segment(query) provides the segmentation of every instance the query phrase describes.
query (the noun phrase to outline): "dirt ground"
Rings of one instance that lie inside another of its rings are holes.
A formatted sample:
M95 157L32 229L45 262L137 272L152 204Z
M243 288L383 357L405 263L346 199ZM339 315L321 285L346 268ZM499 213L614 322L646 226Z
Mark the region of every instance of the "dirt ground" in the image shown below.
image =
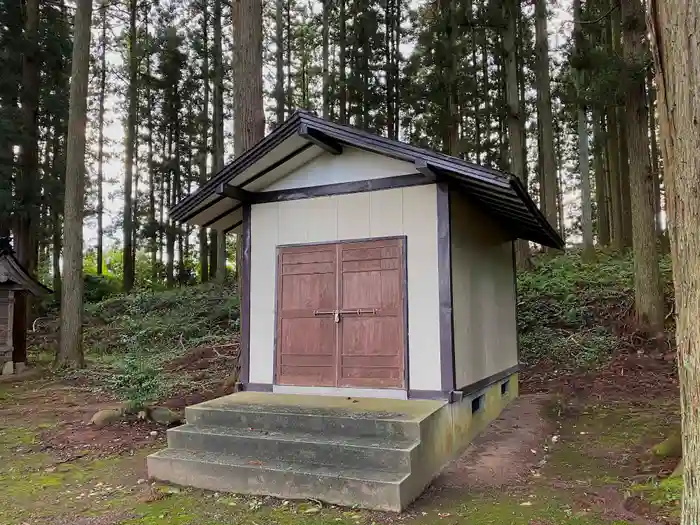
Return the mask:
M661 481L673 468L674 461L659 461L647 452L678 419L674 362L659 355L622 354L599 372L574 377L544 368L522 374L522 394L460 457L449 465L420 499L405 514L395 515L322 506L315 502L285 502L267 498L239 497L151 484L146 480L145 455L165 445L165 429L147 421L129 420L98 429L86 424L97 410L115 405L114 399L83 384L78 385L47 378L0 385L0 523L11 525L147 525L151 524L218 525L225 523L251 523L267 525L347 523L357 525L401 522L421 524L446 523L537 525L573 524L577 525L674 524L678 515L678 485ZM164 403L176 408L223 394L229 386L193 380L191 390ZM196 354L169 364L171 370L196 376L203 361L226 362L227 358L200 348Z

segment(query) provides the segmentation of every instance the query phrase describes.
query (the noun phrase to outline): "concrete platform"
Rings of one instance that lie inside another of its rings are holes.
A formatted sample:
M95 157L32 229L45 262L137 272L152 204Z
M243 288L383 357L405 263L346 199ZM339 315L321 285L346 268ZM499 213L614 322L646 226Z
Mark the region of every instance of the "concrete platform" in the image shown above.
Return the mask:
M517 394L517 376L514 375L458 403L449 404L438 401L332 397L242 392L186 408L187 425L168 430L168 448L148 457L149 476L160 480L212 490L267 495L291 499L313 498L336 504L400 512L421 494L443 467L465 447Z

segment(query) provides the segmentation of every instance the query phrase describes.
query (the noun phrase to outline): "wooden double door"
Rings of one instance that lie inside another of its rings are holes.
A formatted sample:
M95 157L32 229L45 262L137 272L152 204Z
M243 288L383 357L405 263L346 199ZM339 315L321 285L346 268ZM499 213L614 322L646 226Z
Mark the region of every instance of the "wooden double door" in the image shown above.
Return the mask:
M277 288L276 384L285 385L327 387L400 388L405 386L404 374L406 345L405 308L405 243L403 238L282 247L278 250Z

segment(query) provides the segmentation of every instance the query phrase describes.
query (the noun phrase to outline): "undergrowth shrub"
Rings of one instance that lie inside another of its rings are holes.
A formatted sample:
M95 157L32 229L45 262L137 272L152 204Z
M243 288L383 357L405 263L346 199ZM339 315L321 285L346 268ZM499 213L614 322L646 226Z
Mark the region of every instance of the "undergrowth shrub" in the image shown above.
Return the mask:
M130 347L153 355L166 353L177 355L195 346L230 342L238 327L239 301L232 287L210 285L185 287L164 291L141 291L109 299L93 305L87 305L86 310L91 320L86 330L89 351L99 354L124 354Z
M518 325L521 361L531 364L546 360L559 366L577 368L590 368L602 363L620 346L621 341L612 328L615 322L632 312L634 299L633 280L633 263L631 255L600 252L592 263L584 261L579 252L570 252L555 257L547 256L533 258L533 269L518 274ZM662 276L667 286L670 281L670 264L667 257L661 263Z
M144 406L160 397L166 389L164 384L163 377L159 369L142 354L138 352L130 352L123 356L117 364L115 372L107 379L108 387L116 396L127 404L127 408L131 411L141 410Z

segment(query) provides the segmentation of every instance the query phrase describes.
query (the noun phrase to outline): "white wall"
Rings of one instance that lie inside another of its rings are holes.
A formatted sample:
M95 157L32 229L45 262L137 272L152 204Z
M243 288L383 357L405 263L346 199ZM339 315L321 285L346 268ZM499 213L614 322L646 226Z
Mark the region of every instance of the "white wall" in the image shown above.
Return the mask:
M439 348L437 250L437 199L435 185L428 185L371 192L253 205L251 215L251 272L250 383L273 383L274 361L276 249L278 245L327 242L378 237L406 235L408 286L409 382L410 389L441 390ZM346 170L358 174L361 180L370 177L366 170ZM329 183L327 171L323 183ZM348 158L344 155L333 159Z
M266 187L263 191L281 190L365 180L369 180L416 173L415 167L412 163L396 160L385 156L346 147L342 155L334 155L326 153L314 159L309 163L293 171L288 175Z
M511 242L492 220L477 209L457 193L451 192L452 275L456 388L466 386L517 364L517 344L516 303Z

